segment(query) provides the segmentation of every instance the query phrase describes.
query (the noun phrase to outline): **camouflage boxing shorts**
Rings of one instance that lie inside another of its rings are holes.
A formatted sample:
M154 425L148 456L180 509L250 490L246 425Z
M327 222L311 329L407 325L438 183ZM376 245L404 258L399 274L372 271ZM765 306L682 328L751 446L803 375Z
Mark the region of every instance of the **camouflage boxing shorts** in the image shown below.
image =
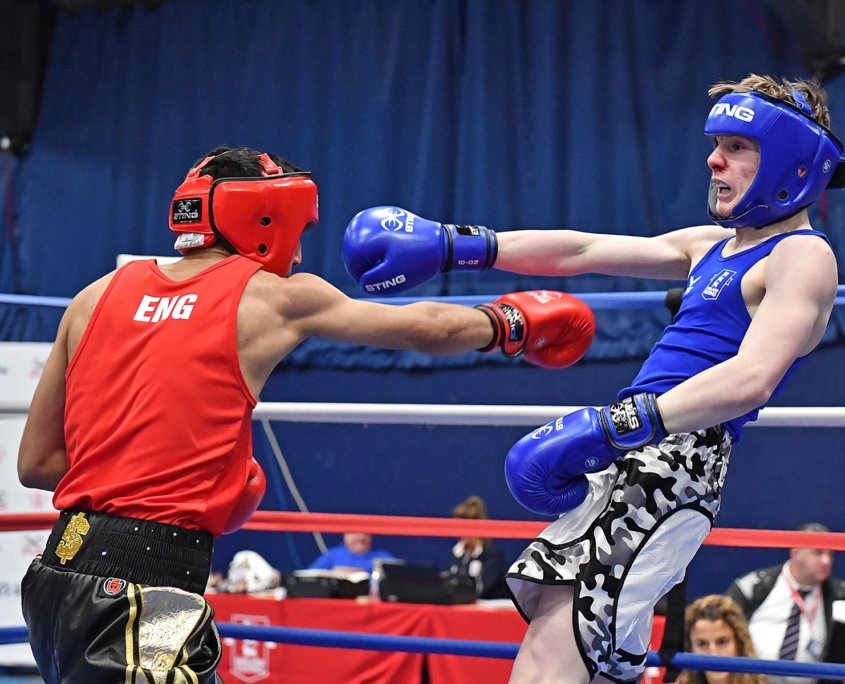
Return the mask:
M544 585L561 585L574 587L574 625L578 647L591 679L599 674L615 682L638 682L643 674L651 632L653 605L684 577L685 570L712 527L720 505L720 496L731 448L731 438L721 426L703 431L672 435L658 444L631 452L605 470L588 476L590 486L587 499L577 508L561 516L536 538L507 572L506 580L518 609L528 622L533 618Z

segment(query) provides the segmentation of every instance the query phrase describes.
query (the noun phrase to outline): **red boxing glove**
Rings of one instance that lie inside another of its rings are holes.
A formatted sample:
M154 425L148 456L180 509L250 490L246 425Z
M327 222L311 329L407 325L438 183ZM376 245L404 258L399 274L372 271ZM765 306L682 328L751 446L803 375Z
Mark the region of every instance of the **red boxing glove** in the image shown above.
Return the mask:
M253 457L250 461L247 479L243 490L239 498L235 503L231 513L224 527L223 534L230 534L241 528L249 519L257 509L264 495L266 488L266 481L264 473L259 463Z
M478 351L487 352L498 348L509 358L523 353L527 362L546 368L564 368L573 364L582 358L591 344L595 334L595 320L592 312L584 302L573 296L558 291L541 290L506 294L490 304L476 306L491 318L495 332L493 342Z

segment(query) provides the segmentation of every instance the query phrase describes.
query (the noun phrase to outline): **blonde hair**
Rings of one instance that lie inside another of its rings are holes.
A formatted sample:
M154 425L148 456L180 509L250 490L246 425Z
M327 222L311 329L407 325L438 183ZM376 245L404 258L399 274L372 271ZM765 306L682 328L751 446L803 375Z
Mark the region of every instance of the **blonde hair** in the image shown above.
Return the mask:
M737 648L737 656L757 658L750 635L746 618L737 604L730 598L720 595L711 595L700 598L688 606L685 613L685 649L691 651L690 632L697 621L704 620L715 622L722 621L732 630ZM766 677L760 674L730 673L728 680L729 684L766 684ZM683 670L677 680L677 684L696 684L706 681L702 673Z
M707 93L711 97L718 97L730 93L741 93L754 92L795 105L795 100L791 94L795 91L800 92L806 99L813 112L813 119L819 124L826 128L830 128L830 115L828 109L828 95L817 79L805 80L800 79L793 81L783 78L780 84L774 77L751 74L740 81L721 81L712 86Z

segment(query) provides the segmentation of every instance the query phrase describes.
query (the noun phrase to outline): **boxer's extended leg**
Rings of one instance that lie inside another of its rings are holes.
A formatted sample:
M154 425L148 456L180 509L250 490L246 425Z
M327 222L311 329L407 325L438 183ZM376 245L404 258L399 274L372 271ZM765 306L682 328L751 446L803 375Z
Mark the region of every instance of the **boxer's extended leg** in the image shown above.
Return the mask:
M544 586L541 591L536 612L529 626L521 645L511 673L510 684L588 684L590 678L577 646L573 626L573 588L569 586Z
M625 459L605 470L588 476L590 488L586 502L553 523L523 552L506 577L516 605L530 625L526 639L530 640L514 669L514 683L532 681L586 684L585 671L617 682L633 684L641 679L651 634L651 614L654 603L683 577L685 568L708 533L719 506L719 496L730 451L730 439L721 428L671 436L658 445L629 453ZM568 648L574 642L579 659L570 659ZM563 586L571 587L562 599ZM541 615L543 623L533 624Z

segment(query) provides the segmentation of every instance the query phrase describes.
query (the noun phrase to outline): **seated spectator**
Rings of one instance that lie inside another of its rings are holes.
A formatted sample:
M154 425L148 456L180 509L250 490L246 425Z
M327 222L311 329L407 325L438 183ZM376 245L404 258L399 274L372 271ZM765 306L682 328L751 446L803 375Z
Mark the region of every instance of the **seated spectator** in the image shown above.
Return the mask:
M685 615L685 645L688 652L702 655L756 657L745 617L739 607L729 598L719 595L711 595L698 599L688 606ZM701 672L685 670L680 673L676 684L766 684L766 677L758 674L715 672Z
M371 573L373 569L373 560L378 559L385 559L394 560L395 558L390 552L383 550L372 550L372 535L365 533L344 533L343 538L343 544L330 548L313 562L308 569L361 569Z
M495 546L490 539L477 537L462 537L453 548L451 563L446 575L468 576L476 579L476 596L482 599L507 598L508 594L504 583L505 563L503 551ZM488 519L485 501L480 496L470 496L453 509L452 516L456 518L477 519Z
M845 582L831 576L833 564L833 551L810 548L792 548L788 562L784 564L757 570L739 578L728 588L726 595L732 598L745 614L756 651L762 659L841 663L845 658L845 629L842 623L834 621L834 606L845 599ZM787 681L791 684L809 684L816 680L797 678L780 678L772 676L768 678L772 684ZM818 523L809 523L799 527L797 531L814 532L829 532L828 528Z
M235 553L229 565L228 574L224 577L222 573L218 571L211 574L207 583L206 591L218 593L226 592L233 593L254 593L272 590L281 584L281 573L270 565L260 554L250 550L245 550Z

